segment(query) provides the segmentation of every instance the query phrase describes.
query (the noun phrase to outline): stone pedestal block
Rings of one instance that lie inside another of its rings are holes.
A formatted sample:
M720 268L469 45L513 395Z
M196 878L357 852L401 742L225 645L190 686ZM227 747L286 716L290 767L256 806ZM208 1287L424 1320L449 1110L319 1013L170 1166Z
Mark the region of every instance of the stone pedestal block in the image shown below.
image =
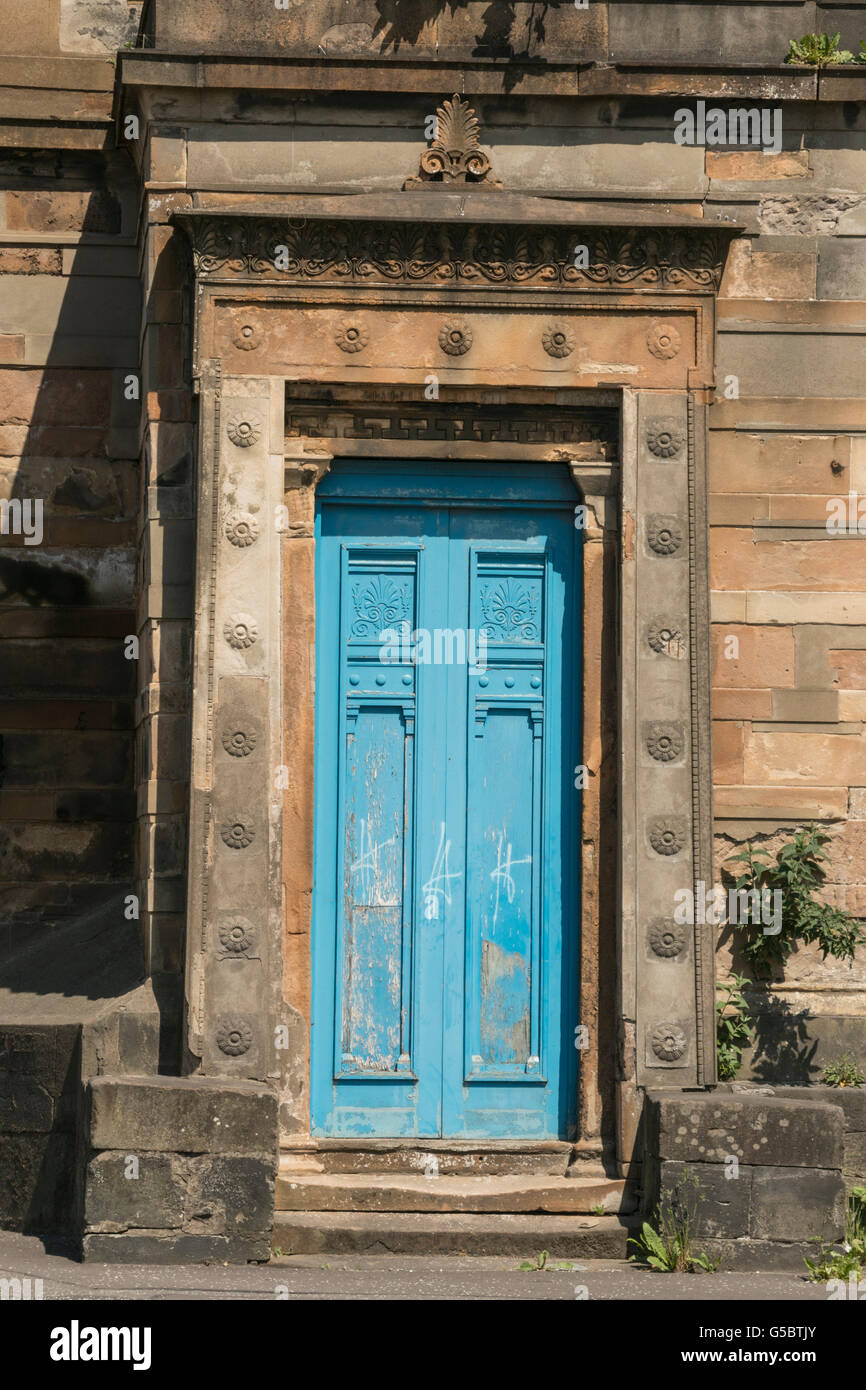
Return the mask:
M181 1263L212 1260L235 1263L267 1261L274 1209L274 1185L277 1157L277 1100L275 1092L257 1083L162 1077L100 1077L89 1084L89 1152L85 1182L82 1252L84 1260Z

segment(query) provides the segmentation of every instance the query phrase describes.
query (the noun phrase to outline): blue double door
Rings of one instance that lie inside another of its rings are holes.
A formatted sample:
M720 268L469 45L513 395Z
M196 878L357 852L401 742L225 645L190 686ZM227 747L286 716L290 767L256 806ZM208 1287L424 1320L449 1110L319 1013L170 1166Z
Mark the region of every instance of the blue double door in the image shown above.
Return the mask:
M575 1119L579 817L578 659L580 648L580 533L574 526L575 495L566 470L479 466L472 468L337 462L319 489L316 564L317 608L315 825L311 1063L313 1132L321 1135L498 1138L569 1137Z

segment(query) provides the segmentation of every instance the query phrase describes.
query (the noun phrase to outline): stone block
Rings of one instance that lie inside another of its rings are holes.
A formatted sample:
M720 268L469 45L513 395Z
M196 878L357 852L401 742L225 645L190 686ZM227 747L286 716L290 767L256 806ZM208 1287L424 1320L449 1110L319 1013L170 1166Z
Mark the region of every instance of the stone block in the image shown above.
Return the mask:
M706 152L706 172L709 178L717 180L764 182L769 180L809 178L809 150L782 151L765 155L762 150L751 150L745 149L724 153L708 148Z
M712 739L713 755L713 771L714 781L720 785L730 784L735 785L743 783L743 762L744 732L742 724L734 721L717 721L713 725Z
M739 376L741 397L799 397L806 401L811 397L862 398L862 384L866 370L866 340L862 337L816 329L808 338L809 348L805 350L800 335L758 331L741 332L734 328L720 334L716 366L718 380L731 373Z
M137 1148L142 1151L227 1154L277 1157L277 1102L275 1092L254 1082L162 1076L145 1078L92 1077L89 1086L91 1109L91 1147L102 1150Z
M844 1149L844 1162L843 1171L847 1187L866 1185L866 1133L859 1132L855 1133L849 1132L845 1134Z
M831 649L828 654L830 667L835 668L835 676L831 676L840 689L862 691L866 691L866 650L854 649L849 651Z
M71 1232L73 1220L73 1188L75 1169L74 1141L71 1132L3 1134L0 1144L0 1228L39 1234Z
M840 1169L831 1169L775 1166L769 1167L760 1166L753 1169L750 1236L757 1239L780 1241L824 1240L833 1241L843 1237L845 1222L845 1187Z
M751 1198L752 1168L742 1164L735 1178L727 1178L724 1165L699 1163L687 1164L666 1161L660 1165L658 1200L666 1206L676 1199L685 1202L689 1210L695 1211L698 1233L697 1245L702 1247L704 1238L743 1237L749 1235Z
M741 1164L803 1168L838 1168L842 1166L843 1119L839 1109L825 1103L748 1094L668 1094L650 1091L647 1101L649 1129L661 1160L698 1163L722 1163L730 1156L736 1156Z
M270 1257L270 1236L200 1235L171 1231L161 1233L85 1234L82 1243L82 1260L104 1263L147 1264L208 1264L267 1263Z
M800 786L844 785L866 779L866 741L850 734L803 730L766 732L754 730L745 748L744 781L748 784L763 784L796 783Z
M171 1155L138 1153L132 1145L127 1153L100 1153L93 1156L87 1166L85 1186L85 1218L88 1231L110 1233L128 1230L180 1228L183 1224L186 1188L182 1164Z
M17 190L6 193L7 229L17 231L54 232L65 231L118 234L121 229L121 209L119 201L110 191L100 189L77 191L65 189L54 189L50 191Z
M269 1158L239 1157L213 1157L203 1162L191 1181L187 1208L191 1217L197 1208L212 1208L211 1220L217 1221L220 1232L242 1236L251 1236L269 1231L273 1222L275 1179L274 1162Z
M833 724L839 720L839 698L837 690L798 690L773 690L773 718L780 721L825 724Z
M774 1086L775 1094L786 1098L816 1100L839 1107L843 1111L846 1132L866 1132L866 1086L858 1087L835 1087L823 1085L813 1085L808 1087L790 1086Z
M820 239L818 245L817 293L818 299L835 300L866 300L866 240L862 237L833 237Z
M741 494L756 492L791 494L843 495L847 492L851 442L849 437L831 434L810 436L778 434L763 435L743 432L713 431L710 436L710 491Z

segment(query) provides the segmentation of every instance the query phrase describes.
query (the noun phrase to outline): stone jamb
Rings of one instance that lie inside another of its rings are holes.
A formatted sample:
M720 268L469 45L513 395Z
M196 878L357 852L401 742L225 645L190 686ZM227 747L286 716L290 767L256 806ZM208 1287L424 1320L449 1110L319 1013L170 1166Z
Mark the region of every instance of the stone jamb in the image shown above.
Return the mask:
M587 387L622 388L622 534L619 581L621 682L619 936L620 1158L629 1158L627 1112L634 1114L642 1087L707 1085L714 1081L712 1035L712 957L699 941L688 940L688 976L668 971L665 985L650 985L643 956L646 911L637 894L659 868L647 855L648 826L638 822L635 787L649 776L639 744L646 711L658 721L672 688L669 668L650 701L644 667L638 680L637 631L660 555L649 548L641 480L647 478L657 501L673 487L684 550L663 579L682 571L682 617L691 658L676 662L676 693L687 746L681 766L664 768L685 784L674 794L690 884L704 871L706 830L710 823L708 744L700 695L706 670L701 619L706 603L705 553L699 527L705 517L702 401L712 378L712 303L707 294L583 293L499 295L494 289L470 300L473 312L507 309L535 321L567 307L588 310L604 318L627 309L694 316L692 364L672 379L664 351L636 391L600 372ZM199 283L196 342L207 355L199 372L202 393L197 630L216 632L214 490L207 474L226 446L221 404L229 380L233 408L245 393L270 399L270 439L265 447L268 497L285 512L280 564L269 564L281 586L283 611L296 618L290 639L283 619L266 658L271 677L270 718L280 720L281 749L276 766L289 772L281 799L266 797L272 837L267 877L271 916L282 920L268 940L283 953L282 977L292 990L283 1005L265 1000L280 970L262 967L259 992L263 1012L251 1031L266 1049L271 1028L284 1025L283 1056L271 1061L201 1055L204 1030L215 1014L192 950L189 977L190 1065L232 1076L271 1076L283 1064L283 1131L299 1136L306 1132L308 1029L305 998L312 880L312 769L314 685L314 490L335 452L346 454L348 441L276 439L286 378L386 393L412 381L412 373L366 361L362 372L343 362L321 363L313 350L306 369L269 352L298 328L291 317L353 312L361 301L357 286L293 288L250 281L209 285L205 275ZM586 553L588 587L610 568L612 507L609 485L617 470L586 458L572 461L574 479L592 506ZM266 304L271 315L265 348L268 376L236 376L238 356L216 314L228 300L248 308ZM218 909L204 897L214 849L214 820L204 788L195 787L191 837L190 942L196 943L201 917ZM442 380L467 390L518 387L542 409L554 386L548 372L526 367L515 377L476 357L471 374L450 363L441 369ZM363 296L365 313L379 316L411 302L418 322L433 327L468 298L455 290L413 293L404 286ZM197 645L194 727L211 751L196 755L206 774L213 768L214 692L201 642ZM584 878L596 884L604 867L587 852L586 827L603 823L598 791L584 802ZM684 436L673 463L647 448L647 430L658 429L660 420ZM585 760L591 771L604 759L602 720L584 723ZM587 672L604 643L588 621L585 631ZM598 1007L598 964L583 1001L585 1021ZM597 911L584 928L584 942L605 932ZM589 1131L601 1120L598 1110L584 1100L581 1113ZM593 699L596 709L609 695L596 677ZM280 670L283 678L281 716L273 714ZM282 815L283 893L277 871ZM395 446L403 456L430 451ZM255 448L244 446L245 463L255 459ZM568 453L546 447L550 461ZM451 445L449 456L467 453L464 446ZM572 374L565 389L570 396L578 385ZM482 456L497 456L488 444Z

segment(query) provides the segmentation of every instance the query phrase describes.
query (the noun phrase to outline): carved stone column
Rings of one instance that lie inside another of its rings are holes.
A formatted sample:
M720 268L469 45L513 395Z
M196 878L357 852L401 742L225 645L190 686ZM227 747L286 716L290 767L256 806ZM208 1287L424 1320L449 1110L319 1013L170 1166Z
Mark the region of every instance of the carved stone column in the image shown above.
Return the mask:
M291 1039L285 1060L282 1119L284 1133L307 1132L309 1121L308 1079L309 1075L311 950L310 945L313 880L315 653L315 515L316 487L331 465L332 454L305 451L302 441L294 441L298 450L284 459L284 499L286 522L283 540L283 720L288 776L284 799L283 868L284 931L283 954L283 990Z
M221 378L218 362L207 362L201 378L197 557L187 974L188 1068L208 1074L262 1080L276 1075L275 1005L271 961L279 958L280 921L281 791L272 771L282 762L278 650L280 639L279 548L278 522L282 500L282 396L267 378Z
M684 393L638 393L627 403L623 458L621 786L621 986L625 1082L642 1087L683 1087L711 1084L716 1080L711 930L690 912L699 884L711 885L708 644L704 451L694 398ZM636 1070L629 1076L629 1054L633 1052Z

